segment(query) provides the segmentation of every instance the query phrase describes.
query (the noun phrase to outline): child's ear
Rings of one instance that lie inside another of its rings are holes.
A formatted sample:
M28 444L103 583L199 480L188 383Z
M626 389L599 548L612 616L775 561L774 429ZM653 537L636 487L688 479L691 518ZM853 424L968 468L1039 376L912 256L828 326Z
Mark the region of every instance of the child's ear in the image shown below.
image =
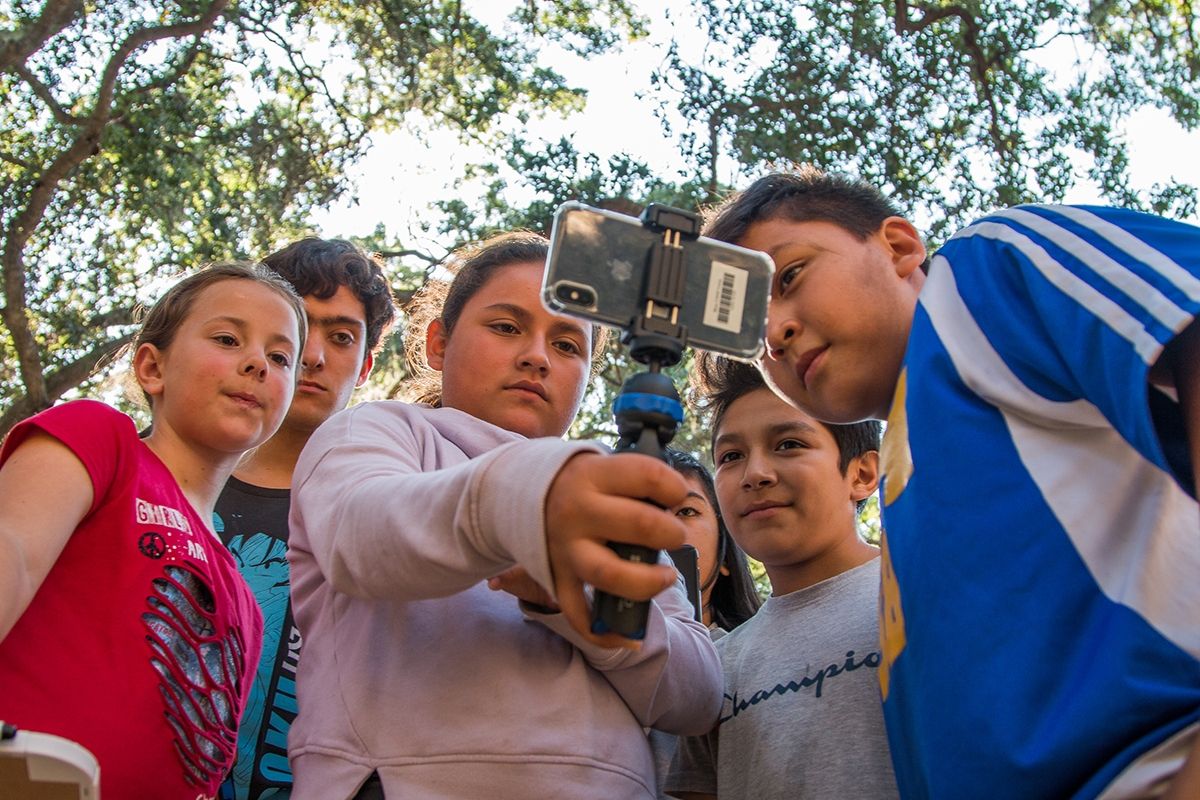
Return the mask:
M132 359L132 365L135 379L147 396L154 397L162 394L164 386L164 361L165 351L150 343L142 343L135 352Z
M430 367L435 370L441 371L443 366L446 347L448 340L444 326L440 319L435 319L429 323L426 333L426 359Z
M847 467L847 476L850 480L851 498L856 503L868 497L875 492L879 482L879 451L872 450L861 454L853 459Z
M880 234L885 245L888 249L897 274L903 278L907 278L917 271L926 259L926 248L920 235L912 224L901 217L894 216L886 218L881 226Z
M361 387L365 383L370 372L373 366L373 354L368 352L365 356L363 363L355 383L355 388Z

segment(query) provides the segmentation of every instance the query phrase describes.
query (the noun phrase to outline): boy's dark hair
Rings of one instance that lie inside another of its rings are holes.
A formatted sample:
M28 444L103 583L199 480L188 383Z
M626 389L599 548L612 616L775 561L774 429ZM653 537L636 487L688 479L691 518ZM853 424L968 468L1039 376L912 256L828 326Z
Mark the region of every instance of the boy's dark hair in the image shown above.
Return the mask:
M782 218L795 222L822 221L834 224L846 230L861 241L877 231L888 217L901 215L897 207L873 186L863 181L843 175L827 173L811 165L803 165L793 172L770 174L757 180L746 189L729 197L724 203L710 212L704 228L704 236L736 244L754 223L775 218Z
M341 286L346 286L364 306L366 327L365 354L377 351L384 334L393 324L396 312L392 290L384 274L382 261L348 240L305 237L267 256L261 262L290 283L301 297L312 296L322 300L331 298Z
M761 374L754 366L701 351L696 356L693 377L699 395L703 398L702 407L712 413L711 429L715 438L724 415L735 401L752 391L769 388ZM849 424L837 424L821 423L833 436L839 451L839 468L844 475L854 457L880 448L882 426L876 419Z
M664 453L668 464L681 474L695 477L701 484L708 501L716 516L718 531L718 551L713 575L708 580L714 582L710 601L712 621L726 632L731 631L754 615L762 605L745 554L733 539L721 513L711 472L692 454L666 447ZM722 565L728 569L727 576L719 571ZM701 585L701 593L708 588Z

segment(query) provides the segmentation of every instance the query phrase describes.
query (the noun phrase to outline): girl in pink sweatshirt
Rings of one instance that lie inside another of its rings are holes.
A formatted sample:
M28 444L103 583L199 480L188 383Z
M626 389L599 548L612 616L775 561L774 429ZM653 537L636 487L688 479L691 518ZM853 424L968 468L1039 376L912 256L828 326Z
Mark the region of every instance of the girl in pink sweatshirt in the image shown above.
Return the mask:
M546 240L531 234L508 234L456 257L452 285L428 288L409 319L409 343L423 343L423 360L442 380L416 404L388 401L360 404L333 417L313 435L296 466L289 557L295 614L305 642L298 672L298 714L288 741L297 798L654 798L654 767L644 728L694 735L711 729L721 705L721 672L706 630L696 622L670 565L625 563L604 544L610 540L635 541L657 548L676 548L685 539L681 523L643 497L669 509L686 497L686 483L665 464L637 454L607 455L597 444L563 441L587 386L597 334L584 323L548 312L539 299ZM633 599L654 599L642 645L588 634L590 586ZM487 579L518 567L549 601L539 606L487 588Z

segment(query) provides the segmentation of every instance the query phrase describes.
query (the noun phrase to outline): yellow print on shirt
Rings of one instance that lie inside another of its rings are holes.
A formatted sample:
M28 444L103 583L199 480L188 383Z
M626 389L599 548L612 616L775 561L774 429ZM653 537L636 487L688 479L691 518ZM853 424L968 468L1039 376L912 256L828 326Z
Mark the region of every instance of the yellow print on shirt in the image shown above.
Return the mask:
M907 371L905 368L899 377L881 450L882 469L884 474L884 505L890 505L902 494L912 476L914 470L908 438L906 404ZM882 656L879 677L882 697L886 701L889 692L891 667L906 646L906 636L899 584L892 564L885 530L881 538L880 632Z
M889 505L896 500L906 487L913 473L913 466L910 446L908 440L906 401L907 370L905 368L900 374L888 418L880 454L884 486L883 505Z
M906 636L899 585L892 564L888 547L886 531L881 539L880 637L881 642L882 660L879 671L879 679L882 698L886 701L889 691L891 667L904 649L906 645Z

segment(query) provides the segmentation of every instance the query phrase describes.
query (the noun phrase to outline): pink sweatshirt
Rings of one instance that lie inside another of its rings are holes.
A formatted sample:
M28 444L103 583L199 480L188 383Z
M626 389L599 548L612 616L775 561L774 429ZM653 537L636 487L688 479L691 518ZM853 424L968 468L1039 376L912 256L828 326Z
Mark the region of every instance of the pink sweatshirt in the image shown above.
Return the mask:
M704 627L695 621L681 587L670 588L653 601L646 637L639 651L604 649L585 643L560 616L523 612L515 597L487 589L485 579L519 563L543 586L553 586L545 543L544 504L549 485L568 457L600 447L550 438L528 440L458 411L387 401L362 404L334 416L313 434L294 471L289 558L295 618L304 638L298 673L299 715L290 731L289 750L297 800L349 798L373 771L378 771L388 798L654 798L654 766L644 726L679 734L705 734L715 722L723 699L721 666Z

